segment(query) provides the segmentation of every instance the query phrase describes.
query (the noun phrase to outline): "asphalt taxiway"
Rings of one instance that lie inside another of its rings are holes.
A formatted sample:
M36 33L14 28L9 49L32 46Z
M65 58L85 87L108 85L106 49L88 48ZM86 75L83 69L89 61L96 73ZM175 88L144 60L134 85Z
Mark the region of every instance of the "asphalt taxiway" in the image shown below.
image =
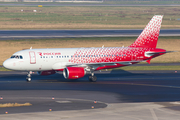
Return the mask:
M81 37L136 37L143 31L139 29L119 29L113 29L95 30L91 29L93 30L0 30L0 39L3 40L28 39L46 38L64 38ZM180 36L180 29L161 29L160 34L160 36Z
M1 119L48 119L46 120L53 119L83 119L120 119L124 119L128 120L137 119L156 120L161 119L179 119L180 117L180 71L125 71L121 70L115 71L101 71L95 73L99 81L92 83L87 80L89 76L76 80L67 80L63 78L62 73L58 73L50 76L38 76L35 72L32 76L32 83L27 83L25 79L26 77L26 72L0 72L0 99L0 103L23 103L28 102L32 104L32 106L20 107L12 107L0 108L0 115ZM8 111L8 115L4 113ZM98 101L95 104L94 101ZM48 111L51 109L53 111Z

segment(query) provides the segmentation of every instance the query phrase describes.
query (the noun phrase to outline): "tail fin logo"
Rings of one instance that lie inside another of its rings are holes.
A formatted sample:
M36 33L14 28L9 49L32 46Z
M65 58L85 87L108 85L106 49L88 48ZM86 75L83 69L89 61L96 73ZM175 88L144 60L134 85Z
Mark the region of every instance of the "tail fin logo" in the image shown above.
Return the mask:
M132 45L129 46L132 47L141 47L152 48L156 48L157 43L158 39L161 26L163 16L161 15L155 15L150 21L143 31Z

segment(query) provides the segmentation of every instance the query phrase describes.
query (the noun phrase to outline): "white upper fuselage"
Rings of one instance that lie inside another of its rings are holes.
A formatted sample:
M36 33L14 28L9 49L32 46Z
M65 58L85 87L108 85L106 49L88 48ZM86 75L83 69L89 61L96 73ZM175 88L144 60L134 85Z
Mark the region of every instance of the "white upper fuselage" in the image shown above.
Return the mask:
M23 57L22 59L12 58L7 59L2 65L9 69L15 70L30 71L28 70L36 71L40 71L56 69L56 66L52 66L57 63L58 63L58 69L64 68L63 67L63 63L69 64L68 59L69 61L70 56L72 53L72 51L71 50L66 48L62 49L56 48L58 49L30 49L19 51L13 54L15 56L21 55ZM8 62L8 66L7 64Z
M104 66L108 64L108 63L112 63L129 62L139 62L150 58L152 56L146 56L145 53L153 50L160 50L156 48L143 48L123 47L108 47L106 48L63 48L43 49L30 49L24 50L14 53L12 58L7 59L3 64L4 67L12 70L31 71L36 71L57 70L63 70L65 67L70 66L79 66L92 64L98 67Z

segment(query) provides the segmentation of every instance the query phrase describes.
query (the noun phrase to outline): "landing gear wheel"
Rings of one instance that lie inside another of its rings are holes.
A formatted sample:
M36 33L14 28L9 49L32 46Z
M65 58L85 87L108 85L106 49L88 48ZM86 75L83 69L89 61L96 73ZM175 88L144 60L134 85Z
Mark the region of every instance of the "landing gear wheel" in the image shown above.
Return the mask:
M31 82L31 78L29 77L26 78L27 82Z
M26 78L27 82L31 82L31 77L32 71L29 71Z
M96 82L97 78L96 76L89 76L89 81L92 82Z

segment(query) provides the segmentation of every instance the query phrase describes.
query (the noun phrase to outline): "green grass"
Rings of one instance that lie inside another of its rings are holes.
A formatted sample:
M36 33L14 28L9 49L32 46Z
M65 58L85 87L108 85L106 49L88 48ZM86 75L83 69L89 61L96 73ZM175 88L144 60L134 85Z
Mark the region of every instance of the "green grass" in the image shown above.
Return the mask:
M12 71L10 70L9 70L3 67L0 67L0 71Z
M180 70L180 66L128 66L124 67L117 68L114 70L121 70L119 69L126 70Z
M127 4L134 5L140 5L138 4L143 5L150 5L148 4L153 5L161 5L176 4L180 4L180 1L174 0L164 1L160 0L162 1L152 1L148 0L142 1L143 0L129 1L124 1L118 0L120 1L107 1L103 3L106 4L124 4L129 5Z
M1 23L0 29L100 29L104 28L111 29L119 29L144 28L150 20L154 14L164 14L163 24L162 22L162 28L180 28L180 21L176 20L180 17L180 7L106 7L100 6L96 7L94 6L86 7L80 6L82 7L68 7L64 6L58 7L44 7L40 8L27 6L27 7L8 7L0 6L0 25ZM33 10L38 10L35 14ZM21 12L21 10L22 9L25 11Z
M161 5L176 4L180 4L180 1L176 0L171 0L167 1L161 0L157 1L145 0L146 1L140 0L129 1L125 0L119 0L117 1L105 1L102 3L89 3L92 4L118 4L133 5L140 5L138 4L142 5L146 5L150 4L155 5L155 4L157 5ZM35 2L35 3L40 5L43 4L51 4L49 5L54 4L72 4L76 5L77 3L72 3L66 2L62 3L64 2L61 3L57 2ZM19 3L15 2L0 2L1 4L5 3L3 4L33 4L33 2L17 2ZM87 3L78 3L79 4L83 4L81 5L85 4L89 4ZM101 0L94 0L97 1L103 1Z

